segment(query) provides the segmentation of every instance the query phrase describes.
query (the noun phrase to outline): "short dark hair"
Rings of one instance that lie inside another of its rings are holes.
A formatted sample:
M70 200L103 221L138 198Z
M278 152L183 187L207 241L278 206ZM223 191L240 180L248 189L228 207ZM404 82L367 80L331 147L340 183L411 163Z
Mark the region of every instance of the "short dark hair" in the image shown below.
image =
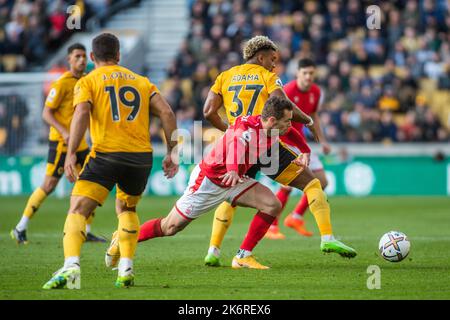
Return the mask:
M261 116L263 120L267 120L270 117L274 117L278 120L279 120L285 116L285 114L284 110L291 111L293 110L292 103L292 102L287 99L283 97L275 96L271 96L266 102L263 109Z
M298 69L309 67L316 67L316 65L314 61L312 59L308 58L303 58L299 60L298 65Z
M70 54L75 50L81 50L86 51L86 49L84 45L80 43L75 43L71 45L68 48L67 53Z
M102 61L116 60L118 54L120 50L120 43L117 37L110 33L103 33L95 37L92 41L92 50L94 55L97 60Z

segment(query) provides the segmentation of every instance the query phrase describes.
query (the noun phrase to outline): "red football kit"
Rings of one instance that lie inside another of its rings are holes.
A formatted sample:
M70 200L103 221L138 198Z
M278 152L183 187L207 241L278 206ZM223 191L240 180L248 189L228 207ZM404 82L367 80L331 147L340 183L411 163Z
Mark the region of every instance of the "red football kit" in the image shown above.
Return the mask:
M281 141L296 147L303 153L310 153L310 149L307 144L304 138L298 131L291 127L284 135L271 137L266 135L261 122L261 115L256 116L244 116L238 117L233 125L228 128L224 135L218 142L210 153L200 162L200 167L203 173L214 183L222 187L228 187L222 185L222 178L218 178L227 172L233 170L237 172L239 176L243 176L256 163L259 156L265 153L275 143Z
M321 93L319 86L313 83L308 91L303 92L298 88L296 80L292 80L284 86L284 90L289 99L302 111L308 115L317 112ZM299 122L292 122L292 126L299 132L303 135L303 124Z

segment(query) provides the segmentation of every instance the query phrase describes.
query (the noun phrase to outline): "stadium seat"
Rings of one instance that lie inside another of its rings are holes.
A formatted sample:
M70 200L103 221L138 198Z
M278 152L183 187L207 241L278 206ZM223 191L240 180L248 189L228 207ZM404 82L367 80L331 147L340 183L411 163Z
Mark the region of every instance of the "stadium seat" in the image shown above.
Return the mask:
M7 54L8 55L3 55L2 59L2 63L4 67L5 72L15 72L24 68L25 66L25 59L23 55Z
M393 119L396 125L399 127L403 125L405 121L405 115L403 114L394 114L393 117Z
M433 97L433 93L437 90L437 81L433 79L425 78L423 79L421 79L419 83L420 90L420 94L423 94L429 102Z
M359 77L363 77L365 74L364 68L360 66L353 66L351 70L351 75L354 76Z
M380 66L374 65L369 68L369 75L373 78L380 78L385 74L385 70L384 66Z
M192 81L189 79L183 79L181 83L181 88L185 97L186 97L189 99L193 98L192 97L192 93L193 89Z
M442 123L448 127L450 126L448 122L448 118L450 114L450 94L448 91L444 90L436 90L433 94L433 98L430 106L434 112L438 115Z
M8 134L6 128L2 128L4 127L0 128L0 147L3 147L6 142Z

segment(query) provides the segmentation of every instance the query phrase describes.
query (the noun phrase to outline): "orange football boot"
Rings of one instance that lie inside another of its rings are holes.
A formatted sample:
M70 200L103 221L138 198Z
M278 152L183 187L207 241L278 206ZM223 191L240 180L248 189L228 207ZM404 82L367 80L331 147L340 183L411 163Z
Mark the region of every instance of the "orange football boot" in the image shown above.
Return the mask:
M287 227L294 229L299 234L304 236L309 237L313 235L313 233L307 230L305 226L305 222L302 218L302 220L293 218L291 213L285 219L283 224Z
M278 226L275 226L271 225L268 230L264 236L264 238L275 240L281 240L286 238L284 234L281 233Z

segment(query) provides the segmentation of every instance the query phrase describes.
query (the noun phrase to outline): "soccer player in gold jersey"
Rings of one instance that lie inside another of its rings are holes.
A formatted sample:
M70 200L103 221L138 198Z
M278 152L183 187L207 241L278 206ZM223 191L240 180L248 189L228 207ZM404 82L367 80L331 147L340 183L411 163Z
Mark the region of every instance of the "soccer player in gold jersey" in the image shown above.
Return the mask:
M67 60L71 69L66 72L57 80L53 83L45 102L42 116L45 122L50 126L49 137L49 148L46 172L44 181L40 187L36 188L28 200L20 220L16 227L10 232L11 237L19 244L27 244L28 242L26 231L30 220L45 200L54 190L58 184L64 171L64 165L69 137L69 129L73 114L73 90L77 82L84 74L87 62L86 49L82 44L76 43L68 47L68 53ZM79 170L82 166L89 152L89 148L85 139L82 140L77 150L77 164ZM91 233L90 227L94 214L90 214L86 226L86 241L105 242L106 240L98 237Z
M154 84L146 78L118 65L120 58L120 44L118 38L109 33L103 33L93 39L91 58L97 68L77 83L74 90L74 100L75 112L70 129L70 137L65 166L66 176L75 183L65 224L63 241L65 261L63 267L44 285L43 289L70 288L80 288L80 251L85 238L84 233L87 215L99 205L102 205L111 190L116 186L116 211L118 219L118 240L121 252L116 283L116 287L128 287L134 285L133 261L139 232L139 221L136 211L136 207L145 188L152 165L152 149L149 130L150 115L160 117L167 142L167 154L163 162L163 168L167 177L174 177L179 167L171 161L170 154L176 143L171 141L172 134L176 129L176 120L173 112ZM77 158L76 151L89 124L93 145L88 159L78 177L75 168Z
M280 80L272 71L275 66L277 47L267 36L256 36L248 41L243 50L243 56L245 63L231 68L219 74L214 84L209 91L204 107L205 118L210 121L213 126L223 131L227 130L228 126L219 115L219 110L223 107L225 109L229 124L233 124L236 118L241 115L259 115L265 102L270 96L282 96L287 98ZM309 154L301 154L284 144L280 144L278 157L279 169L275 174L268 174L267 176L283 185L295 187L307 194L310 208L318 225L321 236L321 251L326 252L335 252L345 257L356 257L356 251L337 240L333 237L330 215L330 208L319 181L307 166L302 170L292 161L299 156L306 157L309 164ZM209 250L204 263L209 266L219 266L220 248L226 232L232 221L236 208L225 202L218 207L215 214ZM306 125L316 137L312 119L293 104L294 116L293 121L300 122ZM259 166L255 164L253 173L248 172L248 176L256 175ZM245 254L237 258L246 259ZM249 263L246 267L253 268Z

